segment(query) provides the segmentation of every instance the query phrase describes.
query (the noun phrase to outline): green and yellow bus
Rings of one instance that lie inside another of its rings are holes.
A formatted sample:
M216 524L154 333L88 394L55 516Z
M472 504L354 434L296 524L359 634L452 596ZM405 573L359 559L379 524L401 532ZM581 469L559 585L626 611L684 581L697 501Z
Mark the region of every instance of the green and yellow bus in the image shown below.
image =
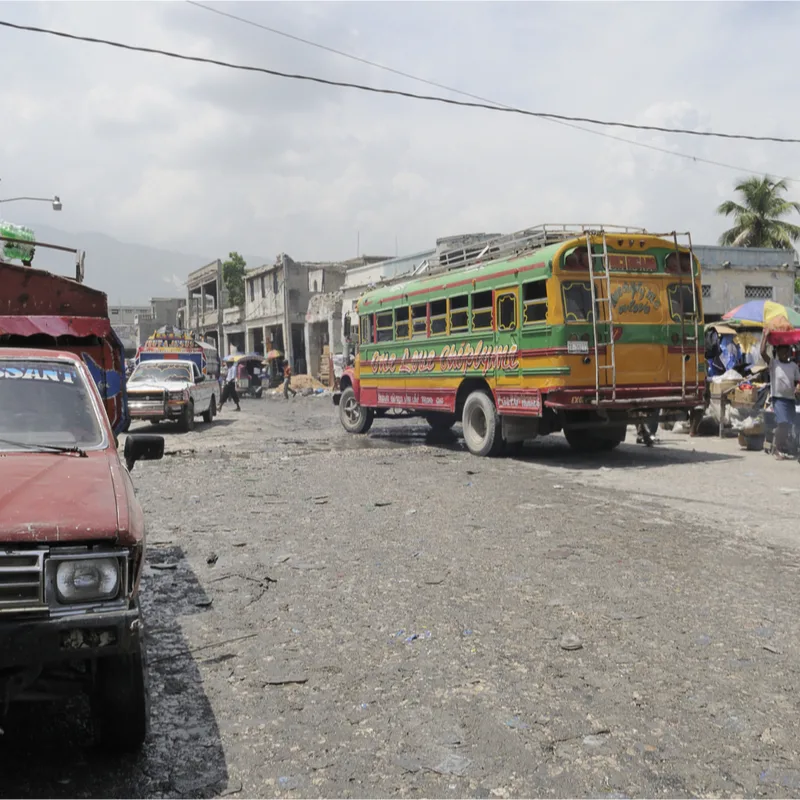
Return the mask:
M627 426L652 420L685 419L692 408L701 404L705 387L700 270L688 234L649 234L644 229L547 225L498 238L472 252L442 253L436 273L366 292L358 301L358 349L354 365L345 370L335 399L344 428L351 433L366 433L375 418L393 408L424 417L433 428L449 428L461 420L466 444L473 455L497 455L504 446L562 430L572 448L588 451L611 450L624 440Z

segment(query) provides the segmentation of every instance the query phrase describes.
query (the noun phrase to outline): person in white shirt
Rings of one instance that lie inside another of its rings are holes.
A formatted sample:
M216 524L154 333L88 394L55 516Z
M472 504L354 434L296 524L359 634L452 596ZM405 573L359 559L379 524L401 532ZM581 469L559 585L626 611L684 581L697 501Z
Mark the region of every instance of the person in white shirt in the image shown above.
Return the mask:
M769 368L770 384L773 408L776 419L774 450L775 457L780 460L785 460L790 438L796 419L796 396L800 382L800 369L795 361L791 359L791 347L778 345L772 358L767 355L767 333L762 337L761 354Z
M225 403L229 398L235 403L237 411L241 411L239 397L236 388L236 378L237 366L235 362L229 362L229 365L224 384L218 411L221 411Z

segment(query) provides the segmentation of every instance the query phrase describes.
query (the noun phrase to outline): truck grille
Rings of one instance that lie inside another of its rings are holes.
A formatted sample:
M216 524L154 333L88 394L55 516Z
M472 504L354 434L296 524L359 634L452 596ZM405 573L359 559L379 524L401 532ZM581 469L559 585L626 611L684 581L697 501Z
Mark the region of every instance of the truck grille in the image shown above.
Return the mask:
M45 608L43 596L43 574L44 552L26 551L0 551L0 613L12 611L39 611Z
M164 395L163 392L146 392L138 393L129 391L129 399L137 401L157 402L161 403L164 399Z

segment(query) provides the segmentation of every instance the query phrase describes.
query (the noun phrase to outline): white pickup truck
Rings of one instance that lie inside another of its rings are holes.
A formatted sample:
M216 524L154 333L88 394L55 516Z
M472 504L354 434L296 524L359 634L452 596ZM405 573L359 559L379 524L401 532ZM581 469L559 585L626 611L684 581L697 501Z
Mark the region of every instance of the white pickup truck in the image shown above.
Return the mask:
M194 362L187 360L143 360L133 372L127 382L128 404L131 421L148 420L154 424L166 420L177 421L184 433L194 429L195 417L201 414L204 422L210 423L216 415L219 404L220 388L217 380L204 376Z

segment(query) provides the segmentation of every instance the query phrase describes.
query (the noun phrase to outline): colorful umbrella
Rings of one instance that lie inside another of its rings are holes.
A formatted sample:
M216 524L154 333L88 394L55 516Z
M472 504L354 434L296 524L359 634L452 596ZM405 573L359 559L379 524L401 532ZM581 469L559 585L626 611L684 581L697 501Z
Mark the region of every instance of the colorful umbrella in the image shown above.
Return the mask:
M722 319L733 323L772 327L787 327L800 328L800 313L781 304L766 300L751 300L729 311L723 315ZM789 323L781 325L781 317Z
M283 354L279 351L273 349L268 352L265 357L266 360L271 360L281 358Z

